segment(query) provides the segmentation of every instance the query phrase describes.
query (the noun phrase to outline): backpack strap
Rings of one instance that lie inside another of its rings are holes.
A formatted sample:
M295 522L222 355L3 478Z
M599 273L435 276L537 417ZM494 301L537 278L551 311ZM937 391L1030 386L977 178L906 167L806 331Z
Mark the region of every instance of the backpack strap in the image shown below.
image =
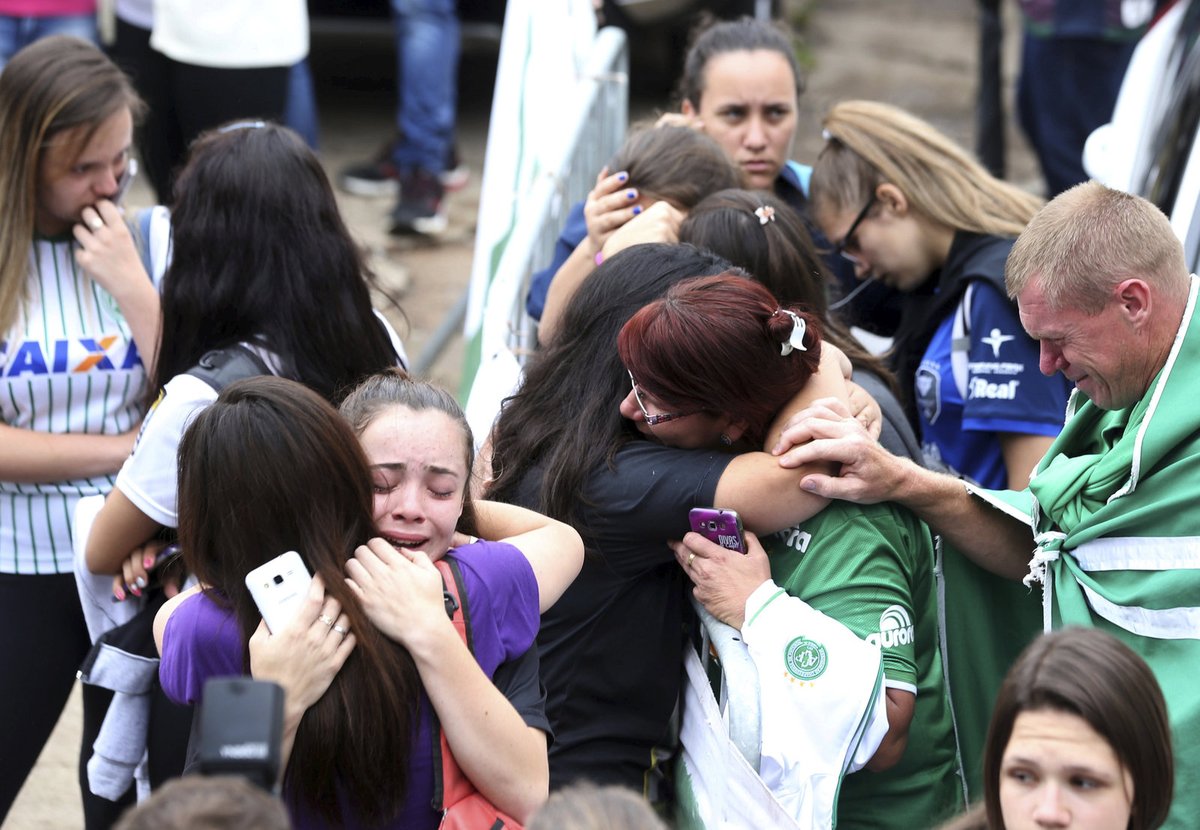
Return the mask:
M434 729L433 759L434 781L432 808L444 814L440 827L445 830L522 830L521 825L509 816L499 811L463 773L453 755L435 712L431 712ZM446 557L434 563L443 577L445 607L456 630L474 656L473 639L466 593L459 564L452 558Z
M252 350L240 344L235 344L223 348L210 351L203 355L196 365L187 370L187 374L200 378L213 388L218 393L231 383L245 378L273 374L263 359Z
M966 401L967 383L969 371L970 325L971 306L975 284L971 282L967 286L956 309L952 329L951 352L951 370L961 400Z
M435 778L432 805L435 810L444 810L448 805L461 798L460 789L463 785L474 788L462 773L451 753L436 714L433 712L434 726L433 767ZM443 579L444 604L456 631L473 655L472 642L460 570L452 559L445 557L434 562Z

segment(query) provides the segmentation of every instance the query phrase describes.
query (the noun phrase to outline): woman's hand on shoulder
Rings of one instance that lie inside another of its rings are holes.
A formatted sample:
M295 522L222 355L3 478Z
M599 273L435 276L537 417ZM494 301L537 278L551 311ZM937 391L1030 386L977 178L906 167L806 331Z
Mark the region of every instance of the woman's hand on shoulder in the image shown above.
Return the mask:
M262 621L249 641L251 674L255 679L272 681L284 688L286 716L292 723L297 723L304 712L322 697L354 648L356 641L347 616L341 610L340 603L332 596L326 596L323 583L319 575L313 578L306 597L293 620L276 632L271 633Z
M659 116L655 124L655 128L662 127L687 127L702 132L704 128L704 124L697 115L680 112L666 112Z
M101 200L96 206L84 208L81 223L74 226L73 233L80 246L76 253L77 263L120 303L135 291L154 290L129 229L119 209L111 201Z
M440 630L450 630L443 600L443 582L440 572L424 552L398 549L381 538L373 538L365 545L360 545L346 565L347 583L357 595L368 618L384 634L413 652L426 643L429 635Z
M882 411L877 401L862 387L852 381L848 381L846 385L849 397L850 410L853 416L864 428L873 439L878 440L881 434L883 420Z
M639 193L630 185L628 173L621 170L610 175L608 169L604 168L597 177L596 184L585 199L584 214L588 234L587 238L593 250L599 252L613 233L643 211L636 203Z
M665 243L672 244L678 242L678 230L685 216L684 212L665 201L656 201L645 210L622 226L609 236L603 247L604 258L609 258L623 250L638 244L651 243Z

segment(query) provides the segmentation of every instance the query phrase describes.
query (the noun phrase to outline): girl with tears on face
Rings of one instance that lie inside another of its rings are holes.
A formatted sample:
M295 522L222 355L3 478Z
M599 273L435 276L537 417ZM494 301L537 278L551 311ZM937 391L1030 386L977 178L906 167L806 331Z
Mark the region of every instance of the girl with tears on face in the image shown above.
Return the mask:
M437 828L442 816L434 795L441 768L433 751L439 725L462 772L497 808L523 822L546 797L546 726L533 643L540 609L552 605L583 561L579 536L567 526L508 506L472 505L467 487L473 444L462 412L444 391L391 374L372 377L345 400L346 421L319 396L292 381L264 376L235 382L194 419L179 448L180 547L202 585L167 602L155 622L164 688L174 700L198 703L207 677L246 673L277 682L285 689L284 793L295 827ZM303 608L280 630L269 633L243 581L249 571L287 550L299 551L315 578ZM432 562L443 557L455 563L471 635L470 651L451 622L444 602L442 577ZM456 535L456 530L508 538L496 543Z

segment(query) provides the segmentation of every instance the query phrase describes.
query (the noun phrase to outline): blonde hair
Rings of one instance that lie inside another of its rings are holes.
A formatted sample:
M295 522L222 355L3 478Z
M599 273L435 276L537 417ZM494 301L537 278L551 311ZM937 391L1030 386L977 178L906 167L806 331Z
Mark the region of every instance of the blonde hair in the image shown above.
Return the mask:
M0 224L0 336L13 327L27 292L30 249L35 229L37 189L43 155L47 148L64 139L78 152L103 122L126 107L136 119L144 108L126 76L99 49L82 39L66 36L54 36L39 40L18 52L0 74L0 160L0 198L4 203L5 221Z
M1007 292L1014 298L1036 277L1047 304L1052 310L1068 304L1092 315L1104 309L1115 286L1127 278L1138 277L1177 300L1185 299L1188 289L1188 272L1181 243L1175 235L1166 216L1148 200L1092 182L1081 183L1059 195L1038 212L1016 242L1007 261L1005 273Z
M613 785L599 787L588 782L582 782L554 792L527 824L528 830L666 830L666 825L659 819L646 801L632 790Z
M813 169L811 189L814 212L858 210L870 199L878 185L889 182L901 190L918 214L952 229L990 235L1017 236L1043 203L1039 198L992 176L964 149L927 122L899 108L878 102L854 100L839 103L829 110L823 122L828 140Z

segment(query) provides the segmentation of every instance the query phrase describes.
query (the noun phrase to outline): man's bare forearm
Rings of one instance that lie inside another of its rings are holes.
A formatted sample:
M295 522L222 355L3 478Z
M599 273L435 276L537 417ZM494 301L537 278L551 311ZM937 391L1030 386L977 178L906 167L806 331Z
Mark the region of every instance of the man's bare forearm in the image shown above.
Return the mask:
M1028 573L1028 565L1034 547L1030 526L970 494L964 482L952 476L930 471L905 460L897 480L893 500L905 506L925 522L947 542L981 567L1006 578L1018 580Z

